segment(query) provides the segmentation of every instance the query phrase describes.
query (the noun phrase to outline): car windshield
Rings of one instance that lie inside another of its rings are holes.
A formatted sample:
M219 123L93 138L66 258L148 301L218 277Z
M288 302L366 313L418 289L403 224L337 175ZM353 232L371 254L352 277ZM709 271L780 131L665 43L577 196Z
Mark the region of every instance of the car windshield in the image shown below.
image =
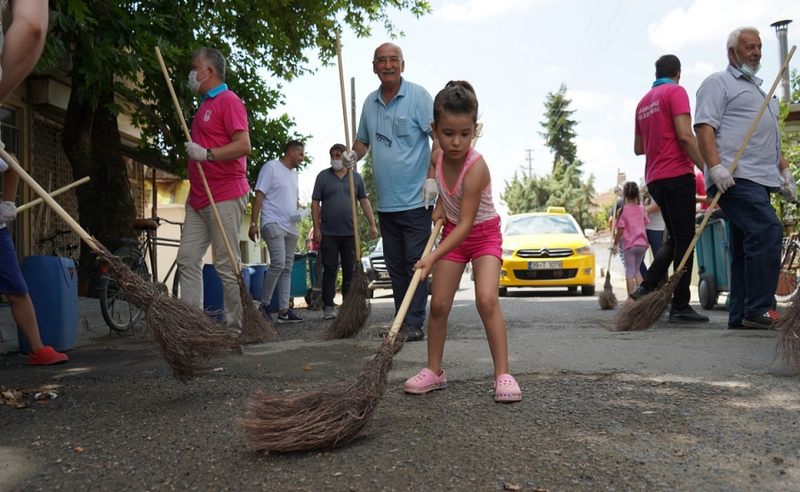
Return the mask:
M382 245L382 237L381 237L376 244L373 249L371 253L382 253L383 250Z
M570 220L569 216L560 216L542 215L540 216L530 216L513 219L507 226L505 230L505 235L510 236L518 235L541 234L575 234L579 233L574 223Z

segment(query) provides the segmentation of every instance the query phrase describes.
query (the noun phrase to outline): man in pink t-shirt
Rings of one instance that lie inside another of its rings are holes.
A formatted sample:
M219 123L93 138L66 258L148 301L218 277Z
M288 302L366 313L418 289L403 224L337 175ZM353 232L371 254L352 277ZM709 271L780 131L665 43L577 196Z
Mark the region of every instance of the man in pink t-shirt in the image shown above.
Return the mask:
M649 193L660 208L669 237L660 247L640 286L630 295L635 299L655 290L667 274L670 262L677 268L694 235L695 197L694 165L701 169L705 167L692 130L688 94L679 84L681 69L680 60L675 55L664 55L655 62L656 79L651 88L638 104L636 111L634 151L637 155L646 155L645 179ZM689 284L691 277L692 262L691 257L673 295L668 321L675 323L707 322L709 318L694 311L689 304L690 298Z
M191 90L201 95L203 99L192 122L192 141L186 143L188 177L190 182L190 190L186 205L186 214L177 261L181 274L180 278L181 298L188 303L203 309L202 260L209 246L213 248L214 265L223 283L225 320L231 329L241 329L242 307L237 280L223 236L213 215L208 197L198 169L198 164L202 167L212 196L223 223L224 230L238 262L238 247L243 213L250 188L246 176L247 156L251 150L247 113L243 103L225 84L225 58L217 49L203 47L195 51L192 58L192 69L187 82Z

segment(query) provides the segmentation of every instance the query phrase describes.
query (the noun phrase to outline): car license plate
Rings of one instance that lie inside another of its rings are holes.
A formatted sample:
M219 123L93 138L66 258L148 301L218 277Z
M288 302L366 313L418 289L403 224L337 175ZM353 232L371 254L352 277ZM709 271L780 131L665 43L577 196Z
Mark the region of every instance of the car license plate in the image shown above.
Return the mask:
M388 272L379 272L378 275L379 279L388 279L389 277L389 276Z
M562 261L529 261L528 264L528 270L555 270L562 269Z

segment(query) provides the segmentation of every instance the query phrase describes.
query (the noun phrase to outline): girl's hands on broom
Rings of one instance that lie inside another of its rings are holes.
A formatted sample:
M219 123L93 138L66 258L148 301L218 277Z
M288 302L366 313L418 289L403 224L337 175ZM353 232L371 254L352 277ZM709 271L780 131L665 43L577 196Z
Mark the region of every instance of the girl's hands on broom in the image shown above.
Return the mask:
M436 261L432 259L430 253L424 257L417 261L417 262L414 266L414 270L422 270L421 279L422 280L426 279L431 273L434 265Z

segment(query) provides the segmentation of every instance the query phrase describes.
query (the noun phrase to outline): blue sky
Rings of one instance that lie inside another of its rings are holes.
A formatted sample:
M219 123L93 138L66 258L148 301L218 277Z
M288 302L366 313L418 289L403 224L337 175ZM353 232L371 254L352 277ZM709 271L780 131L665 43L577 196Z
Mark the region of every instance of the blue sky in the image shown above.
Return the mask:
M578 123L576 143L585 174L594 174L598 191L613 187L617 167L636 181L643 175L644 159L633 154L633 114L638 101L650 87L654 77L654 60L669 52L681 58L683 69L681 84L687 89L694 110L694 94L704 77L727 66L725 43L729 32L745 24L760 29L763 48L761 76L768 91L780 65L777 38L770 24L777 20L795 18L789 26L789 47L800 42L800 11L795 0L762 0L757 2L738 0L560 0L433 0L434 13L419 19L402 12L392 18L406 36L395 41L403 50L406 63L405 78L425 87L433 96L450 79L468 79L477 90L484 133L477 146L491 168L496 205L503 209L498 196L515 172L527 172L526 149L532 149L534 174L547 175L553 162L539 134L546 94L566 83ZM313 136L305 149L315 162L300 173L300 201L309 201L316 174L328 166L327 150L333 142L344 142L337 69L334 65L284 85L285 105L280 109L293 116L300 131ZM349 105L349 77L356 78L356 105L359 116L364 97L379 85L370 65L374 48L389 38L382 26L374 26L371 39L357 39L351 32L342 33L343 63ZM800 54L795 57L790 67L800 67Z

